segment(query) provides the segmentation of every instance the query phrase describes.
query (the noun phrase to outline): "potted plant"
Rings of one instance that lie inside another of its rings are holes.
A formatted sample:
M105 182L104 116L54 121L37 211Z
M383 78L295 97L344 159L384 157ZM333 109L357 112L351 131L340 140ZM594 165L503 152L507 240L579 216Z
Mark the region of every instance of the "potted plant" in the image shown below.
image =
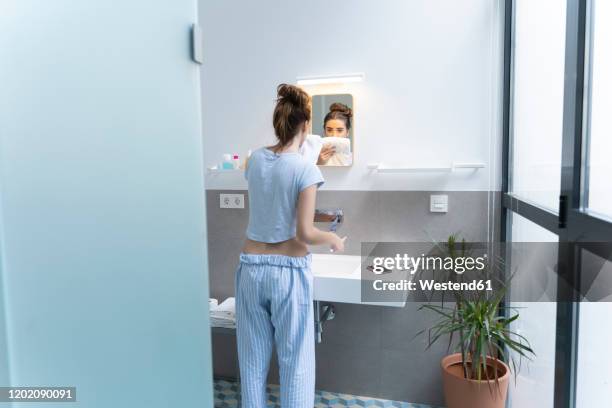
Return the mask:
M442 359L441 363L444 391L447 408L505 408L510 372L510 368L504 361L510 362L516 376L517 368L516 360L524 357L530 359L535 355L526 338L512 331L510 325L520 317L518 312L501 304L510 278L497 285L495 291L477 291L472 296L460 291L454 291L454 305L448 306L442 301L441 305L423 304L418 310L430 310L436 314L437 319L431 327L419 333L428 332L428 349L439 340L448 336L449 340L448 347L449 351L454 347L455 353L448 355ZM447 255L453 258L468 256L467 246L464 239L458 246L456 234L448 238L444 249ZM489 262L489 268L505 268L502 259L495 257L493 263ZM455 278L459 281L463 278L463 274L451 273Z

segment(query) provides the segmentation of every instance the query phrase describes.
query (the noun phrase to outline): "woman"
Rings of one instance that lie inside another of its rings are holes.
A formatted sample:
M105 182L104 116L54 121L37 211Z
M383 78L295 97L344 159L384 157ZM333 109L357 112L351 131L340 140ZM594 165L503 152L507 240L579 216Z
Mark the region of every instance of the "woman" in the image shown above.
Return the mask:
M352 164L352 157L349 134L351 128L352 110L344 104L340 103L333 103L324 119L324 126L325 137L323 140L323 146L320 153L318 163L319 165L338 166L346 166Z
M276 346L280 371L281 403L282 408L313 408L315 377L313 288L313 276L310 268L311 258L307 245L330 245L333 251L343 251L345 238L341 239L335 233L318 230L313 224L317 189L324 181L318 167L304 158L298 151L305 138L311 116L310 99L307 93L292 85L280 84L277 89L278 97L273 116L273 124L278 141L275 145L258 149L252 153L245 171L249 194L249 223L246 233L247 237L235 275L237 340L241 380L242 404L244 408L266 408L266 381L273 342Z

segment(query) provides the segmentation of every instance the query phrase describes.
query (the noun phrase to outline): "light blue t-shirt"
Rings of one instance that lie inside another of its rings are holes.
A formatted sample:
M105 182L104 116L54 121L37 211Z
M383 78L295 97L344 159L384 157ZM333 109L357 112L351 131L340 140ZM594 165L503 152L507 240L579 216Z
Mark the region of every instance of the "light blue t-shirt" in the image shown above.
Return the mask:
M321 172L315 164L307 161L300 153L276 153L264 147L254 151L248 161L245 177L248 181L249 203L249 222L246 234L249 239L260 242L273 243L284 241L296 237L296 220L297 204L299 193L306 188L315 184L320 187L324 182Z

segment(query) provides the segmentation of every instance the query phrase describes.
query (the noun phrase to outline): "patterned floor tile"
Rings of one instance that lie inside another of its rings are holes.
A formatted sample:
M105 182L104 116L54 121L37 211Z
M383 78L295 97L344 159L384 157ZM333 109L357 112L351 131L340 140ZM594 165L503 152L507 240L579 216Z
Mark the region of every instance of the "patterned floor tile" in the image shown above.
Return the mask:
M315 408L418 408L436 408L421 404L414 404L406 402L376 399L367 397L335 393L321 390L316 392L315 399ZM240 388L237 382L218 379L214 381L215 403L215 408L239 408ZM280 389L279 385L273 384L269 384L266 388L268 396L268 404L267 408L280 408Z

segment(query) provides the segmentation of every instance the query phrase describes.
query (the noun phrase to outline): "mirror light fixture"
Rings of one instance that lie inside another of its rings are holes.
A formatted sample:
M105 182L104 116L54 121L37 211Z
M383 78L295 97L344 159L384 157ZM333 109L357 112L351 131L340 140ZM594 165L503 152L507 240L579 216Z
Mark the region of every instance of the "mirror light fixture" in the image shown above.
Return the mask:
M334 84L341 83L347 83L362 82L365 78L365 73L349 73L347 74L325 75L319 76L297 77L297 84L302 86L307 85Z

